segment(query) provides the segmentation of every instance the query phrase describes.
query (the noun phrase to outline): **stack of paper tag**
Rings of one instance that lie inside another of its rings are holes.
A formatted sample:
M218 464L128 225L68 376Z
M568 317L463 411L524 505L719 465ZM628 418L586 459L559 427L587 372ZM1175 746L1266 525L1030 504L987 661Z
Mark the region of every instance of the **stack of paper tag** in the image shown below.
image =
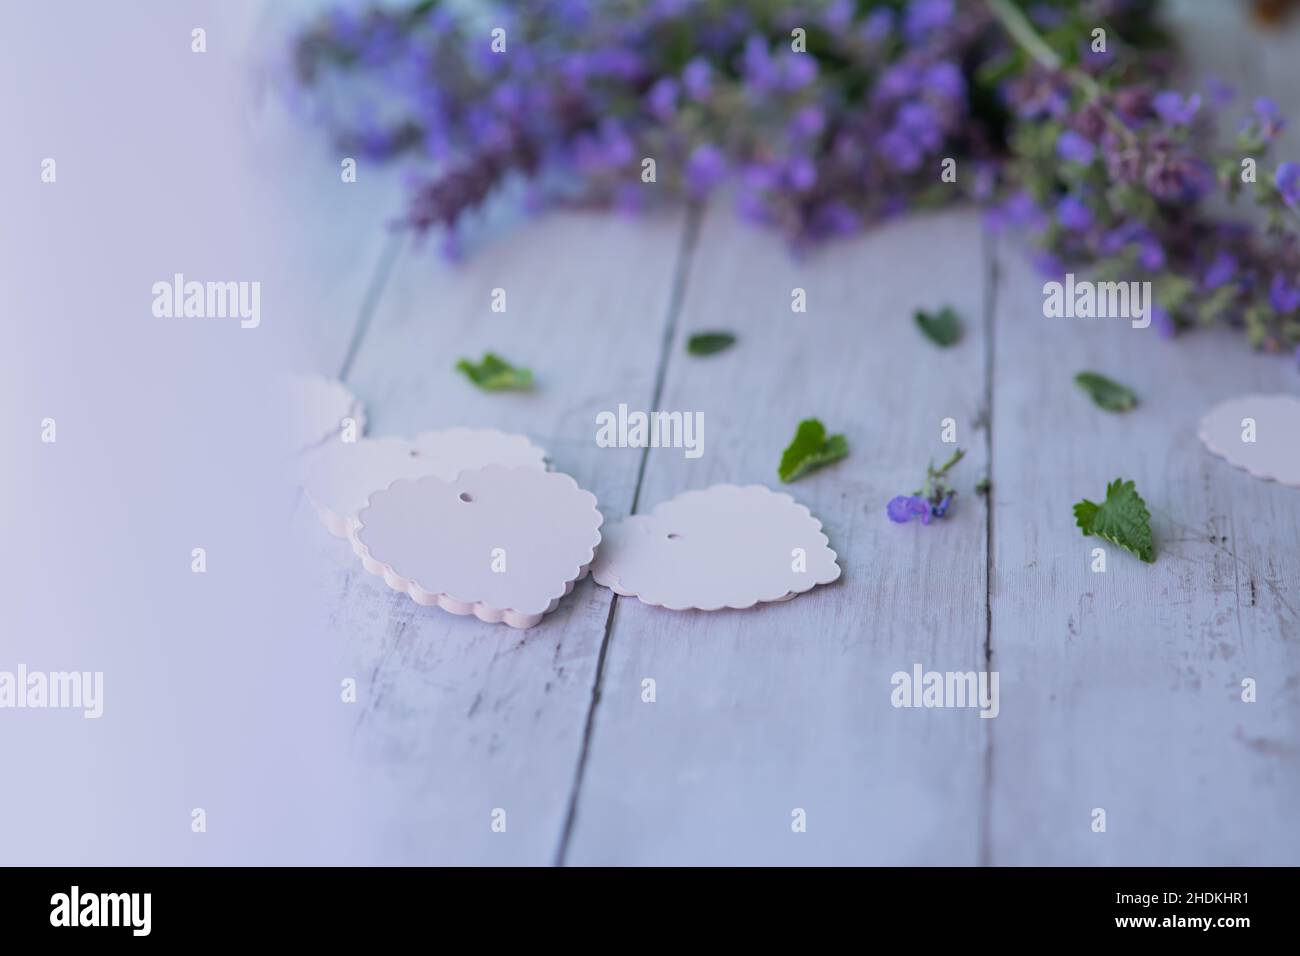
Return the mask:
M452 428L406 437L359 438L365 419L361 404L341 383L302 378L299 382L294 446L304 471L303 490L330 534L349 539L364 568L416 602L518 628L533 627L591 570L597 582L619 594L673 610L739 608L788 599L839 578L841 568L818 519L789 496L761 486L718 485L684 494L605 529L596 498L566 475L548 470L545 452L524 436L490 429Z

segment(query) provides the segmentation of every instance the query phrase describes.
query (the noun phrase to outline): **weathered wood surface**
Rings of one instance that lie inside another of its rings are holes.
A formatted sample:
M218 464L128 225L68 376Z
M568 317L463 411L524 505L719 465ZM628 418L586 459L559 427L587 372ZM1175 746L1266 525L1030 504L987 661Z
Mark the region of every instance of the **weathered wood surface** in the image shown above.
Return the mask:
M1170 344L1119 322L1043 319L1041 285L1013 246L994 247L965 210L898 222L796 261L775 237L748 230L717 206L695 227L685 213L641 223L585 214L554 214L505 233L454 268L410 247L375 268L364 307L350 311L342 363L320 358L365 400L376 436L465 423L525 431L600 501L607 521L714 482L778 484L775 465L799 418L814 414L849 437L851 457L786 488L821 519L845 570L841 581L785 604L708 614L665 612L583 582L538 628L521 633L417 606L370 576L300 508L301 529L323 557L319 582L327 625L346 642L362 691L354 742L373 779L374 859L409 862L554 863L1300 863L1300 492L1250 478L1200 448L1195 422L1214 400L1252 390L1298 391L1293 363L1248 352L1238 337L1206 332ZM1069 505L1121 475L1135 479L1153 511L1160 561L1148 567L1112 547L1104 575L1090 571L1093 546L1074 527ZM1195 60L1243 89L1294 103L1294 63L1238 26L1181 6ZM918 663L935 670L981 670L987 658L1001 676L1001 714L987 721L970 710L902 710L889 705L889 675ZM634 408L705 412L706 454L693 462L676 450L599 449L594 442L596 412ZM913 489L928 458L941 458L940 421L951 416L968 456L956 472L963 499L942 526L892 526L883 513L888 497ZM456 358L492 348L536 369L540 389L532 396L480 395L450 370ZM1134 385L1144 403L1125 417L1097 411L1069 380L1086 367ZM964 342L941 353L914 331L913 308L951 302L968 320ZM740 344L709 360L685 355L685 336L716 327L736 330ZM790 312L791 288L807 289L808 313ZM994 484L988 504L970 491L986 471ZM1259 682L1258 703L1240 702L1243 677ZM491 289L507 290L507 313L490 312ZM489 830L494 808L508 811L507 833ZM1093 808L1107 810L1107 833L1091 831ZM807 833L791 832L793 809L807 811ZM642 679L656 680L656 703L642 703Z
M621 598L616 606L569 857L574 862L976 862L978 855L983 728L973 713L897 711L889 703L889 676L918 662L947 671L979 668L985 639L985 523L981 504L969 491L983 467L984 441L975 428L984 389L979 329L953 350L939 352L917 333L911 310L950 303L979 324L984 284L978 221L966 212L902 222L796 261L774 237L747 229L721 204L706 219L692 264L659 409L704 412L706 454L690 461L677 449L651 450L639 497L642 512L681 492L719 482L777 484L776 463L801 417L816 415L848 437L852 457L786 488L820 518L845 570L840 581L791 601L744 611L677 613ZM941 421L951 416L970 455L960 466L967 499L946 527L895 527L884 516L883 502L920 485L926 461L952 451L940 441ZM740 344L714 359L692 359L683 352L686 335L721 326L738 330ZM808 312L791 313L791 289L808 294ZM642 703L641 681L656 679L657 702ZM807 833L791 832L795 807L807 812Z
M347 379L369 408L371 434L404 434L453 425L487 426L525 433L547 451L555 466L597 495L607 522L629 513L638 479L638 452L600 449L593 443L596 413L624 401L642 408L650 403L686 233L682 214L637 223L591 213L549 216L501 237L490 250L455 267L441 262L432 250L406 249L386 287ZM345 542L332 541L334 626L353 639L361 691L358 727L362 747L379 761L378 787L392 786L391 802L375 855L408 862L550 863L566 820L612 595L586 579L535 629L524 632L419 607L362 570ZM478 393L453 367L457 358L490 349L533 368L540 386L528 396ZM490 832L490 812L506 810L507 832ZM490 311L494 288L507 291L505 314Z

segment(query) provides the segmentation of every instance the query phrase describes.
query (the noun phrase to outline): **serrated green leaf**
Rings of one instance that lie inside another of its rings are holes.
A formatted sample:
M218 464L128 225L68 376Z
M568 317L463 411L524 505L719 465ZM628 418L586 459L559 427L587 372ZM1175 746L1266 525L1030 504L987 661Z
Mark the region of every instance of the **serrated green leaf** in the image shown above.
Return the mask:
M488 352L478 364L463 358L455 365L470 381L480 388L487 391L526 390L533 386L533 375L529 369L521 367L517 368L495 354Z
M922 310L917 310L914 317L919 328L930 340L941 347L948 347L954 344L960 339L962 332L962 325L955 312L951 307L945 307L936 313L928 313Z
M827 437L825 426L817 419L806 419L800 423L793 439L782 455L778 471L781 482L791 482L816 469L845 457L848 453L847 441L842 433Z
M1150 515L1133 482L1117 479L1108 485L1105 501L1101 505L1085 499L1075 504L1073 509L1077 524L1085 535L1095 535L1111 542L1135 554L1144 562L1151 563L1155 560L1154 542L1150 526Z
M732 346L736 341L736 335L723 331L716 331L694 334L688 339L687 350L689 354L697 356L706 356L718 353Z
M1138 401L1136 394L1126 387L1102 375L1092 372L1080 372L1075 377L1075 382L1090 395L1095 404L1109 411L1121 412L1129 410L1136 406Z

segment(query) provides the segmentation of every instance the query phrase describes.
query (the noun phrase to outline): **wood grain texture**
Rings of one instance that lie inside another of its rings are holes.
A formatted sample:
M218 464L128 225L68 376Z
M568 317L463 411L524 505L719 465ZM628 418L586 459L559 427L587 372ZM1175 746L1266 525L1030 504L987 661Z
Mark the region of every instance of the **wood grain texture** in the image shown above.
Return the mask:
M743 226L721 203L706 219L690 272L659 409L704 413L705 455L689 461L678 448L650 450L639 512L681 492L719 482L778 484L776 465L800 418L816 415L849 438L851 457L785 488L820 518L844 569L841 581L786 602L742 611L674 612L621 598L617 604L567 863L973 863L977 861L985 722L972 711L901 710L890 706L890 675L919 662L932 669L972 671L982 662L985 633L985 513L972 488L984 470L984 441L975 428L985 387L979 337L985 272L977 218L961 212L895 223L796 261L778 237ZM883 510L889 497L918 487L926 463L953 450L939 440L944 417L955 418L960 442L972 452L956 474L964 499L943 527L893 526ZM967 339L950 350L938 350L915 329L912 310L952 303L968 320ZM740 343L720 356L702 359L684 354L688 334L722 327L737 331ZM791 289L807 289L808 313L791 313ZM642 703L642 679L657 681L657 702ZM792 833L793 809L807 811L807 833Z
M294 34L329 6L324 0L285 0L261 8L232 6L229 32L248 41L253 78L246 105L247 134L261 157L261 197L269 206L276 227L292 234L293 240L276 246L264 268L278 280L267 292L269 309L274 309L275 321L263 329L288 368L333 377L345 374L364 324L380 295L401 239L387 227L402 209L404 189L399 169L357 155L356 181L343 182L341 162L347 154L334 147L325 131L306 121L312 107L307 97L294 87L282 61Z
M1296 391L1295 369L1283 358L1248 353L1240 335L1204 331L1170 343L1117 319L1075 320L1043 318L1041 281L1015 252L1002 256L996 314L993 414L992 664L1001 674L1003 706L993 728L992 862L1051 864L1255 864L1300 862L1300 834L1293 815L1300 795L1300 503L1296 490L1252 478L1208 453L1196 437L1197 420L1216 401L1252 391ZM1119 476L1134 480L1152 513L1158 558L1152 566L1073 527L1072 502L1104 497L1106 484ZM1134 386L1143 400L1137 410L1121 415L1101 411L1069 379L1086 368ZM1106 573L1091 572L1092 550L1101 545L1107 550ZM1241 680L1258 682L1258 703L1243 704ZM1093 807L1107 811L1107 833L1091 832Z
M369 408L372 435L405 434L452 425L487 426L524 433L547 451L555 466L596 494L607 521L630 509L637 477L638 455L601 451L594 443L596 413L621 401L649 402L684 235L682 214L634 222L598 215L557 213L508 232L485 253L451 267L429 250L406 250L396 268L347 379ZM329 594L330 628L349 642L362 691L356 744L386 802L384 830L375 848L376 859L414 863L550 863L562 833L612 596L586 579L536 628L523 632L418 606L360 569L346 542L330 542L322 589ZM533 369L539 385L533 394L480 393L453 368L457 358L491 349ZM506 289L507 313L490 311L493 288ZM506 833L489 830L495 808L506 810Z
M1205 332L1170 343L1118 322L1043 319L1041 285L1017 247L986 244L975 213L958 211L894 223L796 260L774 236L745 228L721 205L710 210L693 247L682 216L644 222L562 213L499 236L454 269L407 249L390 276L370 265L361 312L319 349L339 355L380 436L462 423L524 431L599 499L607 521L719 481L779 486L775 466L799 419L814 414L849 437L851 457L785 488L821 519L845 571L840 581L783 604L706 614L649 607L583 582L538 629L522 633L418 607L362 572L345 544L327 539L305 507L298 516L322 557L321 626L344 639L363 689L355 743L373 773L372 813L383 822L375 860L438 863L1060 863L1239 864L1300 862L1300 495L1251 478L1201 449L1195 422L1214 401L1247 391L1299 390L1291 362L1248 352L1240 336ZM1260 39L1222 5L1179 2L1172 13L1198 76L1213 72L1251 96L1268 93L1296 112L1294 33ZM1095 541L1075 529L1070 506L1120 475L1135 479L1153 512L1159 559L1150 567L1109 545L1106 573L1089 570ZM888 679L898 669L982 670L988 653L1001 678L1000 716L982 721L974 711L893 709ZM627 402L631 409L704 412L706 454L692 461L677 450L598 449L593 440L595 414ZM939 527L891 526L883 504L918 485L926 459L943 457L942 418L953 417L968 457L955 474L963 499ZM456 358L492 349L536 370L541 387L534 396L480 395L450 370ZM1069 379L1086 367L1135 387L1143 404L1123 417L1099 411ZM913 328L912 309L951 303L966 317L966 339L952 350L938 351ZM685 337L718 328L738 332L738 346L710 359L687 356ZM993 478L991 505L970 491L987 470ZM807 289L808 313L790 312L790 290ZM488 309L495 287L508 290L506 315ZM507 810L507 833L490 833L489 813ZM1240 702L1244 677L1258 681L1258 702ZM1107 810L1107 833L1091 832L1093 807ZM807 833L791 832L792 809L807 811ZM656 703L642 703L643 679L656 680Z
M1249 352L1239 334L1201 332L1170 343L1116 320L1044 320L1040 277L1031 273L1018 249L1002 246L994 328L992 665L1002 673L1003 715L993 723L991 862L1067 864L1293 864L1300 860L1300 832L1293 821L1300 780L1300 504L1294 490L1256 480L1208 454L1196 439L1196 422L1214 402L1243 393L1298 390L1293 363ZM1212 74L1238 89L1243 111L1255 96L1272 95L1291 114L1297 102L1293 25L1283 34L1259 34L1231 6L1181 2L1171 6L1171 19L1186 56L1188 85ZM1103 496L1107 482L1121 475L1134 479L1152 511L1160 558L1150 567L1109 545L1106 574L1091 572L1091 551L1103 543L1072 528L1071 502ZM1100 371L1136 388L1144 400L1137 410L1121 417L1098 411L1068 379L1083 368ZM1241 702L1241 679L1258 681L1258 703ZM1107 833L1093 833L1091 810L1107 810Z

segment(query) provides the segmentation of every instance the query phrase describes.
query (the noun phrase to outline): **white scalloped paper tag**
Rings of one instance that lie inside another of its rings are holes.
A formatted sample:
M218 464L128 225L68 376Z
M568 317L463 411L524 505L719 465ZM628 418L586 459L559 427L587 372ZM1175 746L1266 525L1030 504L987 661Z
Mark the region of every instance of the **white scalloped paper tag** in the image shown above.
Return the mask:
M1258 478L1277 481L1288 486L1300 487L1300 397L1288 394L1240 396L1218 404L1201 419L1198 436L1211 452Z
M819 520L791 497L758 485L740 487L725 484L685 493L658 505L647 515L635 515L608 527L592 571L595 581L623 596L634 596L645 603L675 610L696 609L747 608L759 603L785 600L839 578L841 570Z
M352 443L334 442L318 453L304 482L304 490L329 532L339 537L347 537L357 515L372 494L399 479L412 479L432 475L449 482L463 471L492 464L532 467L542 472L546 468L545 453L525 436L488 429L456 428L422 433L411 440L397 437L366 439Z
M472 614L484 621L525 629L536 625L587 572L601 538L602 519L595 496L579 487L570 476L537 468L492 466L462 472L451 482L435 476L399 480L371 496L369 504L360 512L352 534L353 547L366 569L422 605L436 605L454 614Z
M364 434L366 418L363 404L343 383L320 375L295 374L282 386L285 399L284 429L287 446L293 453L302 453L321 445L342 431L346 421L354 422L356 437Z

